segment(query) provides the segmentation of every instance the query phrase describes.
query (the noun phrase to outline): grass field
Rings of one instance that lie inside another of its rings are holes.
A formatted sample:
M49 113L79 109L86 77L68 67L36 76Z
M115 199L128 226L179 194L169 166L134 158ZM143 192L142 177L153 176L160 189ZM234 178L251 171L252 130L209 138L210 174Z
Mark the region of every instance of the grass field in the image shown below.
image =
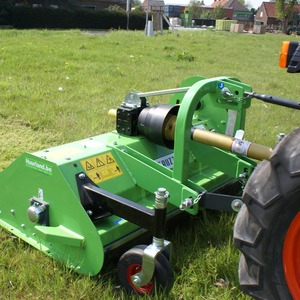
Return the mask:
M299 37L276 34L256 35L209 31L182 31L178 35L166 32L163 36L146 37L143 32L114 31L98 35L76 30L66 31L30 30L26 31L0 30L0 170L5 168L24 151L30 152L100 134L114 129L114 121L108 118L107 111L111 108L117 108L127 93L133 91L149 91L176 87L189 76L198 75L206 77L224 76L235 77L248 84L257 92L291 99L299 100L299 74L290 74L278 67L279 55L282 41L287 40L299 41ZM168 298L176 300L203 299L250 299L240 292L237 274L239 253L232 247L232 232L235 215L207 212L198 217L192 217L174 231L168 234L167 239L172 241L174 248L172 263L175 274L175 285ZM116 263L114 259L107 263L100 274L91 278L73 273L0 228L0 299L127 299L126 294L119 288L116 273ZM246 122L246 139L272 147L276 141L276 135L281 132L287 133L299 126L299 112L253 100ZM167 299L158 294L154 299ZM167 97L158 100L165 102Z

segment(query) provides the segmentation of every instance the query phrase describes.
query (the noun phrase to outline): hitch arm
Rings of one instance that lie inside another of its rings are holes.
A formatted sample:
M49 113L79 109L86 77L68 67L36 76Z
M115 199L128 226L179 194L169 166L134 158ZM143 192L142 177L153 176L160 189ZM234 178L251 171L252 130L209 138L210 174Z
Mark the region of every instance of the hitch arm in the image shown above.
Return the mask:
M258 94L254 92L244 92L244 95L250 96L251 98L255 98L261 100L265 102L271 103L277 105L283 106L300 110L300 102L298 102L291 100L278 97L269 95L259 94Z

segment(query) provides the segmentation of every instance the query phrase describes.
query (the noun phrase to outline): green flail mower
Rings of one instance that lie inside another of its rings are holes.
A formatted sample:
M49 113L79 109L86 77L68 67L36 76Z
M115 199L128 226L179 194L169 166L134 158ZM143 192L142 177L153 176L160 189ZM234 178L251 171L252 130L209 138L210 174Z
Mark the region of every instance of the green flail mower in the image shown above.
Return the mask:
M147 294L170 291L173 285L174 277L170 263L171 242L164 239L167 223L184 211L195 216L201 210L206 209L239 212L234 228L234 243L242 252L239 268L240 285L243 290L258 299L300 299L300 265L299 261L300 239L300 136L299 128L277 143L274 149L243 140L246 112L253 98L296 109L300 108L297 102L252 92L251 87L234 78L222 77L208 79L201 77L192 77L184 81L178 88L144 93L140 92L128 94L118 109L109 111L109 115L116 118L116 131L33 153L24 153L0 174L0 225L29 244L79 273L93 275L99 273L103 265L105 255L111 251L127 244L146 232L152 235L151 245L138 245L123 254L118 262L118 274L121 284L127 291ZM156 96L172 94L167 104L150 105L148 99Z

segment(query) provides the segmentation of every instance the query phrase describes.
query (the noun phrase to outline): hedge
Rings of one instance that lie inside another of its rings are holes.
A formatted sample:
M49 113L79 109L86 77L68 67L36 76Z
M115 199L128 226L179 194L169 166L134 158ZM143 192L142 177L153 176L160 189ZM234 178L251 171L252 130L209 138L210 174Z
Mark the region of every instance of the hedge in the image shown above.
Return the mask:
M13 6L11 2L12 1L6 0L0 0L0 25L11 25L12 23L13 10Z
M19 29L32 28L56 28L69 29L73 28L88 29L126 29L127 25L127 16L125 11L114 11L100 10L78 9L75 10L67 9L37 8L23 7L14 7L12 15L12 26ZM134 30L143 30L145 27L145 13L137 12L131 12L130 15L129 29Z

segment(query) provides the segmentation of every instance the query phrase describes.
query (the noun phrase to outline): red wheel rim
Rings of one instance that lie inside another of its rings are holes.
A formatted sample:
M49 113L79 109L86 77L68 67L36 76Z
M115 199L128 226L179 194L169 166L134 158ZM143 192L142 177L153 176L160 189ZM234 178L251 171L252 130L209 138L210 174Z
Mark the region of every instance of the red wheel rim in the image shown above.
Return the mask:
M139 287L136 287L132 281L130 277L141 271L142 268L141 265L137 264L132 264L127 268L127 272L126 276L128 281L133 288L135 290L139 293L144 294L148 294L153 290L154 286L153 280L152 280L147 284L143 286Z
M291 294L294 299L300 299L300 211L295 217L289 227L286 236L284 243L283 252L283 263L285 278Z

